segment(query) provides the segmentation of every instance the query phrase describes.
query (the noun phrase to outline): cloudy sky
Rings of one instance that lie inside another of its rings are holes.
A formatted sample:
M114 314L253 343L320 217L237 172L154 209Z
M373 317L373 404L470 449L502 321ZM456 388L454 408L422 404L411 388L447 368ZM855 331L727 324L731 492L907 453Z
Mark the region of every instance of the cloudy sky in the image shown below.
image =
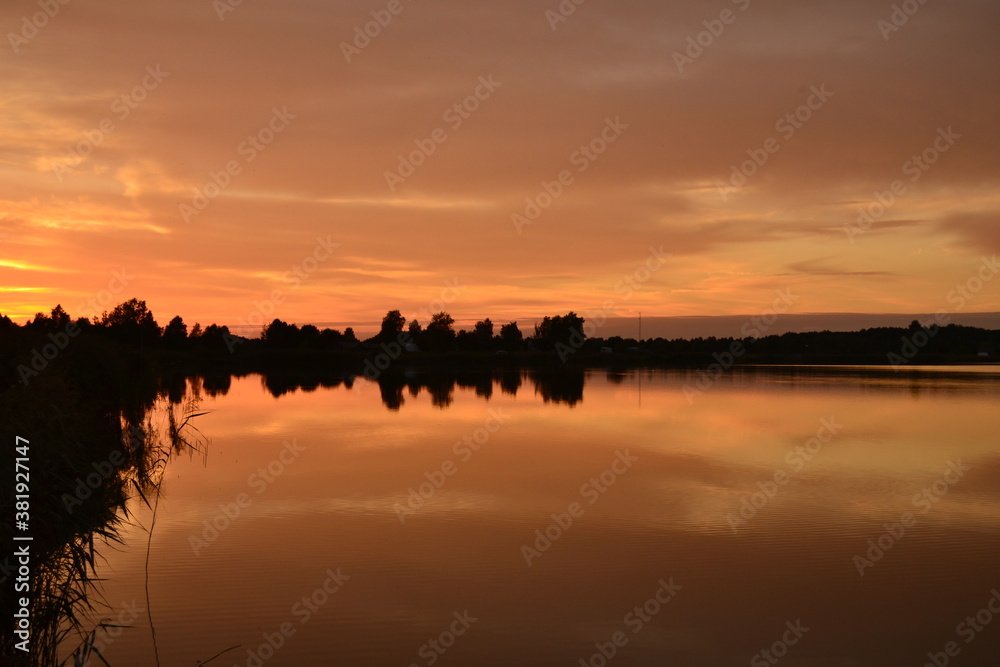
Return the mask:
M566 311L653 316L754 315L771 306L782 289L794 291L796 313L902 313L1000 311L1000 281L984 259L1000 251L1000 131L997 126L1000 5L989 0L897 5L849 0L831 3L762 0L586 2L506 2L274 0L8 1L0 8L0 105L0 311L20 321L61 302L74 317L133 297L144 298L163 325L175 313L193 322L238 324L276 317L297 323L372 324L392 307L419 319L443 307L460 320L528 321Z

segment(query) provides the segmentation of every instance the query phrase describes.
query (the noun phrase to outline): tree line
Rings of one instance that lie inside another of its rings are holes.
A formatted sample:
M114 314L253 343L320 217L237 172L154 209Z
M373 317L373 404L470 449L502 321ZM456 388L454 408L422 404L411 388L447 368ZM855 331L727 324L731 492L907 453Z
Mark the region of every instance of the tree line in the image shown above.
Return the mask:
M107 339L132 348L185 351L217 354L259 350L345 351L392 345L405 352L555 352L563 362L573 354L655 356L661 363L698 364L738 343L743 351L741 361L778 359L803 360L828 359L833 363L854 358L860 363L891 363L894 358L907 362L954 356L996 362L1000 348L1000 331L950 324L942 328L913 321L906 327L879 327L850 332L807 332L755 337L656 338L588 337L584 330L585 319L571 311L565 315L546 316L525 334L514 320L498 326L488 317L478 321L469 329L456 329L454 318L444 311L433 314L425 324L415 319L407 321L399 309L387 311L376 335L361 341L350 326L343 330L296 324L275 319L261 328L259 339L233 334L226 325L188 326L179 314L160 326L144 300L133 298L91 319L73 318L59 304L47 314L39 313L21 327L6 316L0 315L0 342L23 344L6 346L5 361L13 361L14 348L25 350L26 340L36 366L45 362L77 336Z
M93 318L72 318L61 305L56 305L49 314L39 312L21 327L5 315L0 315L0 332L12 333L19 330L42 337L48 335L51 345L61 349L72 339L82 334L101 336L121 344L139 348L202 351L232 351L245 344L275 350L350 350L361 346L393 342L407 345L409 350L441 352L458 351L490 351L551 350L572 337L582 339L584 319L571 312L565 315L545 316L528 337L524 335L515 320L496 327L490 317L477 321L471 329L455 329L454 317L444 311L433 314L425 326L415 319L408 322L399 310L391 310L383 317L378 334L364 341L359 340L351 326L343 330L290 323L276 318L261 328L259 339L248 338L232 332L226 325L211 324L203 328L199 322L190 327L178 314L161 327L143 299L132 298Z

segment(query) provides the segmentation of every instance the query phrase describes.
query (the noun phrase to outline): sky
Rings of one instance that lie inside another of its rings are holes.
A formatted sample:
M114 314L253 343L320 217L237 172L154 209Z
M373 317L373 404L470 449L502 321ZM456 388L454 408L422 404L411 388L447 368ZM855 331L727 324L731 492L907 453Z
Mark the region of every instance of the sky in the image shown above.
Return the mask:
M445 309L461 324L483 318L525 323L572 310L589 318L755 316L794 296L784 313L962 313L1000 311L995 255L1000 249L1000 167L999 4L990 1L805 3L773 0L510 2L270 0L6 1L0 16L0 311L19 322L60 302L74 317L96 315L133 296L144 300L162 325L177 313L187 321L251 328L273 319L370 329L390 308L423 322Z

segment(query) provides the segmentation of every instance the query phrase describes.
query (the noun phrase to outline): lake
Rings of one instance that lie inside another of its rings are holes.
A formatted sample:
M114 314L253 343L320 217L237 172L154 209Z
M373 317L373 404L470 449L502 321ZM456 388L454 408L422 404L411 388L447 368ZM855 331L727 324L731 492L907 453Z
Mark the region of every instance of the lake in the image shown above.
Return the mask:
M136 503L137 526L124 531L125 545L102 549L106 619L133 627L97 637L111 665L190 665L219 655L209 665L593 665L764 665L861 666L992 665L1000 645L1000 410L1000 370L996 366L909 369L737 368L712 381L691 371L592 371L568 378L519 373L442 380L415 375L391 381L246 377L189 381L187 391L208 413L192 421L208 441L205 455L175 455L167 465L151 538L152 511Z

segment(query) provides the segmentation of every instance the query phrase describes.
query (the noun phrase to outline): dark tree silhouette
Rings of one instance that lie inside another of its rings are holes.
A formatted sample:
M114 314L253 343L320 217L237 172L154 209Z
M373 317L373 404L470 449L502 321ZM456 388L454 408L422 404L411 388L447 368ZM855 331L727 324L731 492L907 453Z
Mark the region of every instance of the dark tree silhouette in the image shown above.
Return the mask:
M523 334L519 329L516 321L502 325L500 329L500 338L502 346L509 351L517 350L521 348L523 340Z
M399 310L389 310L383 319L378 337L382 340L387 341L392 340L396 340L403 329L406 323L405 319L402 315Z
M52 309L50 318L52 326L59 329L64 328L70 323L70 317L66 311L62 308L61 304L58 304Z
M145 301L133 298L116 306L110 313L106 311L102 314L100 325L109 331L113 337L122 342L137 344L141 347L156 342L160 334L160 329Z
M450 349L454 345L455 333L453 328L454 320L451 315L443 311L432 315L432 318L425 331L424 339L429 349L437 351L442 351Z
M164 328L162 337L164 344L170 347L178 347L184 344L187 337L187 326L183 321L182 317L178 315L173 318L170 321Z
M535 325L534 342L542 349L553 349L559 344L568 346L572 348L579 348L573 343L582 342L585 338L583 327L585 320L571 311L565 315L558 315L553 317L545 316L541 323Z
M299 340L299 330L296 325L287 323L276 318L262 330L261 337L267 347L274 349L286 349L296 347ZM206 328L206 334L209 332Z

